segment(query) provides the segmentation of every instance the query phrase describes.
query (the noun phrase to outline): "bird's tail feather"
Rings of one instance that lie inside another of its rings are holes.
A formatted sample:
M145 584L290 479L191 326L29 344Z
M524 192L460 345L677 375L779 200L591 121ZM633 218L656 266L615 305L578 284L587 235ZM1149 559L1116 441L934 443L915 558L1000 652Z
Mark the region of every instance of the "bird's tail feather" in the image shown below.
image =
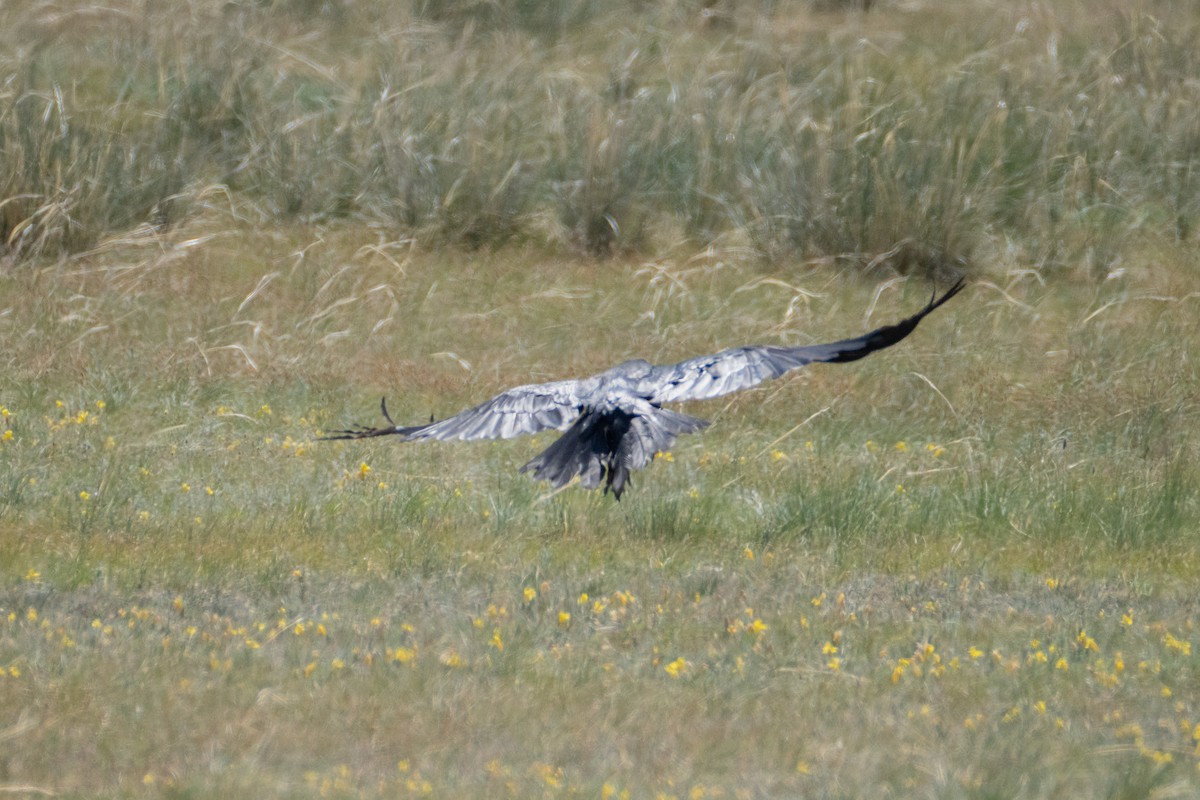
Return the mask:
M605 492L611 489L618 501L626 486L631 472L648 464L656 453L669 449L678 435L698 431L709 425L708 421L665 409L656 409L651 416L634 415L618 410L608 411L586 410L564 434L541 453L522 467L521 472L532 472L535 478L548 481L558 489L578 475L584 488L595 489L605 480Z

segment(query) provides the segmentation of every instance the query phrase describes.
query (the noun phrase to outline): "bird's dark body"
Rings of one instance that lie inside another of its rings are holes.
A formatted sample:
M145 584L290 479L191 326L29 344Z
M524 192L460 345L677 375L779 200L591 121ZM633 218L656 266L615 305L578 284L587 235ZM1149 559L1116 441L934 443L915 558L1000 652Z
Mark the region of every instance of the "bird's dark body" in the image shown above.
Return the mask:
M329 439L353 439L396 434L408 441L427 439L460 440L507 438L548 429L562 430L564 435L520 469L559 488L578 476L584 488L597 488L602 484L619 499L627 485L630 473L649 464L656 453L668 450L680 434L694 433L710 425L708 421L663 408L663 403L707 399L744 389L812 362L846 363L892 345L907 337L923 318L963 289L961 280L940 298L932 299L920 312L894 325L883 327L855 338L830 343L795 347L761 346L740 347L670 365L655 366L642 359L628 361L590 378L518 386L455 416L417 426L395 426L382 403L381 408L390 426L339 431Z

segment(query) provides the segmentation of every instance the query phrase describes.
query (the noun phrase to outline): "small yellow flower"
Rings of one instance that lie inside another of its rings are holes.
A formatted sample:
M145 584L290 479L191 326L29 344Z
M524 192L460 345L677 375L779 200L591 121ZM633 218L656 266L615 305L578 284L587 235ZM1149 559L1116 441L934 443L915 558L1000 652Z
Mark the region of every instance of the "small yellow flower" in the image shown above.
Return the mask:
M208 496L212 496L215 494L215 490L210 486L205 486L205 491Z
M688 667L688 662L682 657L680 657L664 666L664 670L670 677L677 678L682 673L686 671Z
M182 493L188 493L192 490L190 484L186 482L182 482L180 485L180 489Z
M36 581L41 578L41 573L34 569L30 569L26 574L25 579L28 581Z
M331 662L331 668L334 670L340 670L344 668L345 664L344 660L335 657Z
M89 501L91 495L85 490L79 492L79 499L82 501Z
M778 461L786 459L786 454L782 451L777 449L770 452L771 459L774 461Z
M907 452L908 448L906 442L902 441L897 441L894 446L894 449L899 452Z
M527 603L531 603L537 596L537 591L532 587L524 587L523 593L524 601Z
M743 551L742 556L747 560L754 560L755 556L754 551L748 546L746 546Z
M559 626L564 627L569 626L571 618L570 612L564 611L560 611L558 615L558 622Z
M361 462L359 469L359 477L365 478L373 469L365 462Z
M0 441L4 441L6 442L13 441L15 437L13 431L10 429L6 429L0 437Z

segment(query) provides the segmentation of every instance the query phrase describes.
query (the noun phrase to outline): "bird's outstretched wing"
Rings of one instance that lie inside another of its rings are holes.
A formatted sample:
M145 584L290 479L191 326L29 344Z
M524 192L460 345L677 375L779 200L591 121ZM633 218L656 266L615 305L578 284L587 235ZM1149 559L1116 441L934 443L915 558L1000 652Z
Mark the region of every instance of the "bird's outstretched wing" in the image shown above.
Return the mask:
M858 337L830 343L795 347L755 346L732 348L713 355L698 357L675 364L658 367L645 381L650 385L649 398L655 404L691 400L708 399L751 387L768 379L776 378L791 370L813 362L848 362L862 358L878 350L892 346L910 334L923 318L961 291L965 280L960 280L938 299L935 295L921 311L894 325L882 327Z
M576 420L582 408L577 395L578 381L569 380L540 384L525 385L510 389L477 406L445 419L415 426L396 426L392 421L385 404L381 401L381 411L390 425L378 428L357 428L336 431L325 439L356 439L387 435L399 435L408 440L430 439L447 440L505 439L549 429L564 429Z

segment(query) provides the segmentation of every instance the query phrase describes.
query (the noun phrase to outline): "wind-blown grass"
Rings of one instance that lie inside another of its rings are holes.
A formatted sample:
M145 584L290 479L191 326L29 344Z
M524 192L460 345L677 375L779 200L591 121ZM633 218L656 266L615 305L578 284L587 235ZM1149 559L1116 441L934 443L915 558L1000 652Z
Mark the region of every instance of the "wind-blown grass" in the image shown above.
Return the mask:
M1001 285L980 281L897 347L854 365L817 367L743 395L688 408L716 422L641 473L622 503L572 487L554 494L515 471L547 440L469 445L315 442L322 430L372 418L383 392L398 420L448 414L514 383L587 373L634 354L663 361L747 341L809 341L841 336L908 314L928 297L914 279L871 287L818 272L764 274L756 260L716 250L682 264L564 263L519 252L426 254L347 225L256 232L219 194L198 202L193 225L116 241L81 259L6 273L0 453L0 729L7 740L0 786L78 796L262 791L300 797L327 795L706 796L1053 793L1138 794L1195 784L1197 481L1195 318L1188 252L1171 251L1100 284L1045 286L1021 272Z
M151 6L137 3L61 10L19 2L10 9L0 100L0 218L5 247L17 257L88 249L104 236L142 224L169 225L189 216L192 199L219 186L256 206L272 222L353 218L387 229L387 238L480 247L527 241L603 255L623 251L658 254L729 238L748 242L765 259L838 258L865 268L887 263L903 271L942 272L982 253L1005 252L1041 267L1082 263L1101 277L1146 234L1193 241L1198 199L1197 18L1189 4L1126 5L1095 14L1064 6L1026 11L960 4L955 11L885 9L852 17L812 13L805 4L740 5L730 28L688 4L618 5L602 12L580 3L411 6L387 3Z

